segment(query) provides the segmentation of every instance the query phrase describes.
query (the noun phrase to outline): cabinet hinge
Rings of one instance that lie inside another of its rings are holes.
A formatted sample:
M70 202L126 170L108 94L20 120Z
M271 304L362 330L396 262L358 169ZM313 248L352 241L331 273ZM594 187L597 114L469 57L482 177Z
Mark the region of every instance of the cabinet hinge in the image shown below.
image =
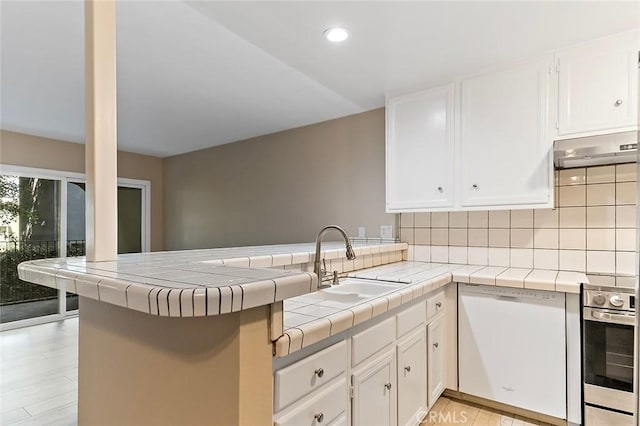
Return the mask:
M556 129L559 129L560 128L558 120L557 122L556 120L555 125Z
M350 386L349 395L350 393L350 399L353 399L355 395L354 392L355 392L354 387L355 386Z

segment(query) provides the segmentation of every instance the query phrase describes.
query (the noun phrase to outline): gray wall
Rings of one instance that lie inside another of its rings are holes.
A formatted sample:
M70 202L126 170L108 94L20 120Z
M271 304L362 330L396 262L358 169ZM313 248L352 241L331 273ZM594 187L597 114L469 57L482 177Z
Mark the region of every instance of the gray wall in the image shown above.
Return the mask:
M352 236L357 235L358 226L366 226L368 236L379 236L379 225L392 225L397 236L397 215L385 213L385 125L384 108L364 113L164 159L164 240L166 250L300 242L313 241L319 229L324 225L334 223L344 226Z

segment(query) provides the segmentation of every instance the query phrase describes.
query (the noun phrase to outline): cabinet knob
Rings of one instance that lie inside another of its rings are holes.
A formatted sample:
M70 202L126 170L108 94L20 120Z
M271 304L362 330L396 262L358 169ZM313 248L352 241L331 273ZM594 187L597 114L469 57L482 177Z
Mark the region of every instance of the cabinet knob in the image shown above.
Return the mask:
M438 348L439 344L438 346L438 342L434 342L436 343L433 343L433 347L436 348Z
M387 390L390 390L392 388L392 384L391 383L387 383L384 385Z
M441 302L438 302L434 305L438 308L441 308L442 304Z
M314 415L314 419L319 423L322 423L324 419L324 414L321 412Z
M623 101L622 99L618 99L614 102L616 103L614 104L616 107L622 105Z
M472 187L474 190L479 190L479 186L477 184L473 184Z
M316 376L320 378L323 377L324 373L324 372L323 368L319 368L314 371L314 372Z
M409 365L407 366L405 366L404 369L408 374L411 370L411 366Z
M438 191L442 193L444 191L443 186L442 188L441 186L437 188Z

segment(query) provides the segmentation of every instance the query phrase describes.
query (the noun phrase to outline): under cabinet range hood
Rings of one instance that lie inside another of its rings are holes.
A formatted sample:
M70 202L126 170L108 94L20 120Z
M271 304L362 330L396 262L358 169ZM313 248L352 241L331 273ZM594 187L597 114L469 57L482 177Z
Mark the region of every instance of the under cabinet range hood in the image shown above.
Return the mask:
M633 131L563 140L558 140L554 142L554 163L556 168L568 168L633 162L637 162L637 152L638 132Z

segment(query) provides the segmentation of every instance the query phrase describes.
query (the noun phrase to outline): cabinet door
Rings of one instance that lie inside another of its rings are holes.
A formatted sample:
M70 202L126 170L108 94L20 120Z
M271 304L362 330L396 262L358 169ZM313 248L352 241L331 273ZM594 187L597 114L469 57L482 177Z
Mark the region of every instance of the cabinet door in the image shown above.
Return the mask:
M445 337L444 316L440 316L430 323L427 328L427 349L428 353L427 357L428 367L428 402L430 407L433 405L445 389L445 376L446 370L445 359L446 350Z
M638 124L637 106L638 102L637 81L638 76L637 69L639 44L638 33L628 33L622 35L605 38L588 44L562 51L558 54L559 76L559 113L558 134L563 135L596 131L600 133L627 129Z
M398 363L397 367L398 387L398 425L416 425L419 421L419 413L426 413L427 393L426 388L427 384L426 359L426 330L423 326L421 331L399 344L397 349L398 353L397 357Z
M549 136L549 89L550 73L553 62L551 56L546 58L509 69L462 80L460 100L460 136L458 140L460 155L460 173L462 177L460 189L461 206L515 206L536 205L551 207L553 202L552 159L552 142Z
M352 374L353 397L352 414L353 426L359 426L377 425L382 426L396 424L396 372L395 351L391 351Z
M453 114L453 84L417 93L389 99L387 105L386 171L387 187L387 212L396 212L452 206L454 193L453 181L454 165Z

